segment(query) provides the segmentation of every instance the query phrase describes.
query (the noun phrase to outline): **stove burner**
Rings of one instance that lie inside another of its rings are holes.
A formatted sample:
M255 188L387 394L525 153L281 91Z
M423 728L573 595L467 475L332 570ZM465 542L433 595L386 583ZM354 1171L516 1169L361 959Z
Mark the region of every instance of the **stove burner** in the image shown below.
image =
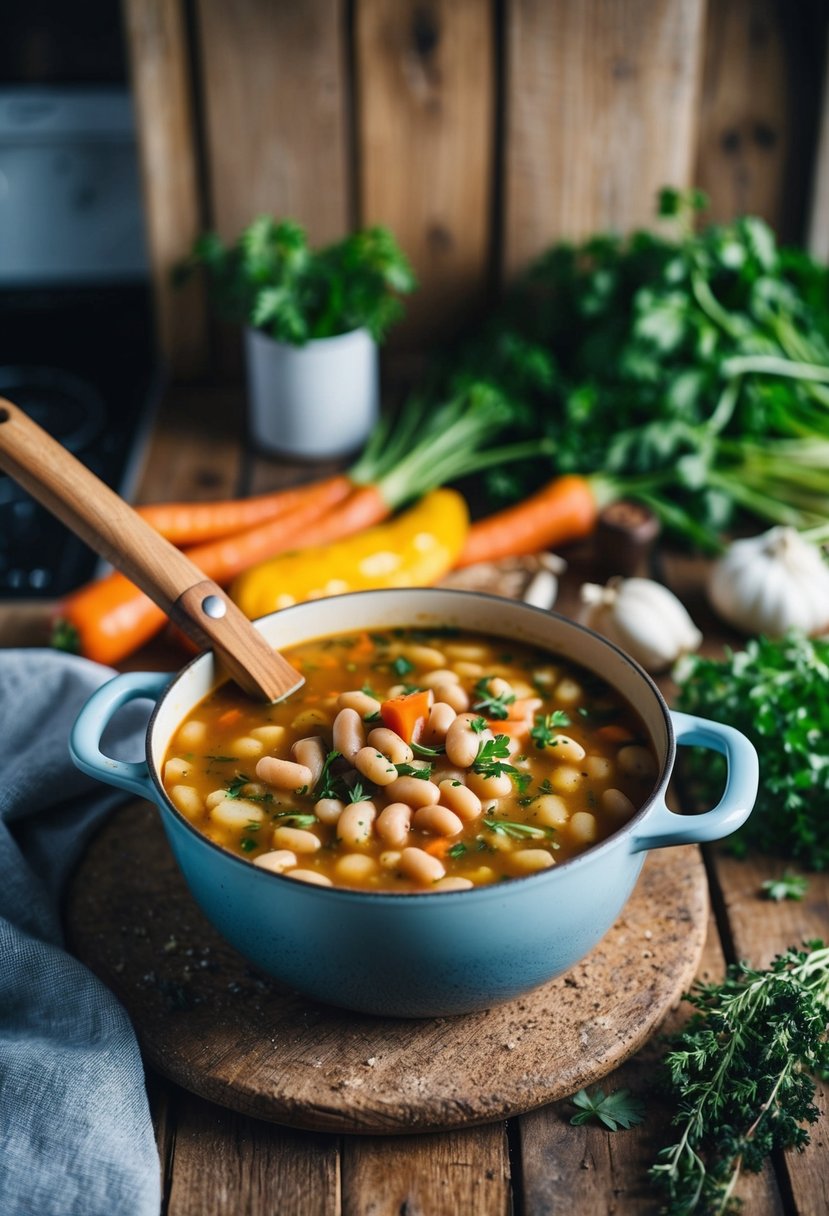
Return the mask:
M0 396L6 396L66 448L76 453L82 451L98 438L106 424L106 408L100 395L93 385L70 372L56 367L25 366L0 366Z

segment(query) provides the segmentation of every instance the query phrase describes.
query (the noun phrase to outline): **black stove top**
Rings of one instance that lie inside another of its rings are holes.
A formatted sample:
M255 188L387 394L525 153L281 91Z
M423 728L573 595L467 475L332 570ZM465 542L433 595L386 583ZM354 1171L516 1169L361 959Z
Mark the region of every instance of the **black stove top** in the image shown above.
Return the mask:
M68 289L5 291L0 293L0 395L11 399L119 493L129 498L133 475L161 383L154 345L149 288L141 285ZM11 479L0 473L0 599L49 598L61 595L93 577L100 565L98 557L60 524Z

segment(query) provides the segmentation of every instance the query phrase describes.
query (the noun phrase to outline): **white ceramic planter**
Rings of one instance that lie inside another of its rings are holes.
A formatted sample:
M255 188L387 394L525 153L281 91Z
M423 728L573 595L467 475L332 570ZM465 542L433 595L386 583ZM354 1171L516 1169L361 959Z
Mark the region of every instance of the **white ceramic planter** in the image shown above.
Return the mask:
M341 456L354 451L365 442L379 416L379 364L377 344L365 328L329 338L316 339L301 347L278 342L261 331L246 329L246 350L250 435L256 446L265 451L307 459Z

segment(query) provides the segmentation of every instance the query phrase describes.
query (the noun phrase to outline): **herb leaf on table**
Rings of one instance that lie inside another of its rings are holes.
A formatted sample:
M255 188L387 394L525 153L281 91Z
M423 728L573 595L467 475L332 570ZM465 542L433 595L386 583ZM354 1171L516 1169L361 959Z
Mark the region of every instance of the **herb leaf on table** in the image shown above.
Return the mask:
M615 1131L620 1128L627 1129L642 1123L645 1115L644 1103L639 1099L631 1095L626 1088L605 1095L602 1089L597 1088L590 1093L582 1089L571 1098L571 1102L580 1109L569 1121L574 1125L581 1125L595 1119L600 1122L610 1131Z

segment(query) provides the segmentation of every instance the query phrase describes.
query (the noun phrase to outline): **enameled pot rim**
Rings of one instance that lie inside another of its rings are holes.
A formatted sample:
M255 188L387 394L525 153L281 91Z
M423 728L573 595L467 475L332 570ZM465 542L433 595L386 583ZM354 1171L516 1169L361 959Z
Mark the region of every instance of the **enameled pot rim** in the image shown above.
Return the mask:
M643 804L628 821L608 837L579 854L542 871L510 878L508 884L498 883L452 891L394 892L316 885L312 889L320 898L399 903L401 899L427 898L431 901L464 897L467 901L491 897L496 890L503 895L515 884L556 882L557 875L589 866L593 859L618 848L649 813L666 788L675 762L676 740L668 705L651 676L628 654L613 642L582 624L554 611L483 592L444 588L387 588L381 594L427 596L431 590L445 595L490 601L504 611L553 618L567 629L585 635L616 654L649 692L661 715L666 734L665 754L653 790ZM145 740L146 761L159 806L192 834L200 846L213 850L229 862L251 869L253 864L209 839L184 816L168 797L156 765L152 745L154 730L163 705L175 688L197 665L207 663L214 657L211 650L196 656L176 673L155 704L147 725ZM299 603L257 619L254 624L258 626L274 617L300 614L309 605ZM329 597L331 601L369 599L379 594L375 589ZM296 880L282 874L257 867L258 873L296 888ZM630 701L612 682L607 681L618 695ZM348 629L312 637L334 636ZM575 657L574 664L586 666ZM194 707L194 703L184 712L189 713ZM226 682L224 677L213 686ZM642 714L632 705L641 719Z

